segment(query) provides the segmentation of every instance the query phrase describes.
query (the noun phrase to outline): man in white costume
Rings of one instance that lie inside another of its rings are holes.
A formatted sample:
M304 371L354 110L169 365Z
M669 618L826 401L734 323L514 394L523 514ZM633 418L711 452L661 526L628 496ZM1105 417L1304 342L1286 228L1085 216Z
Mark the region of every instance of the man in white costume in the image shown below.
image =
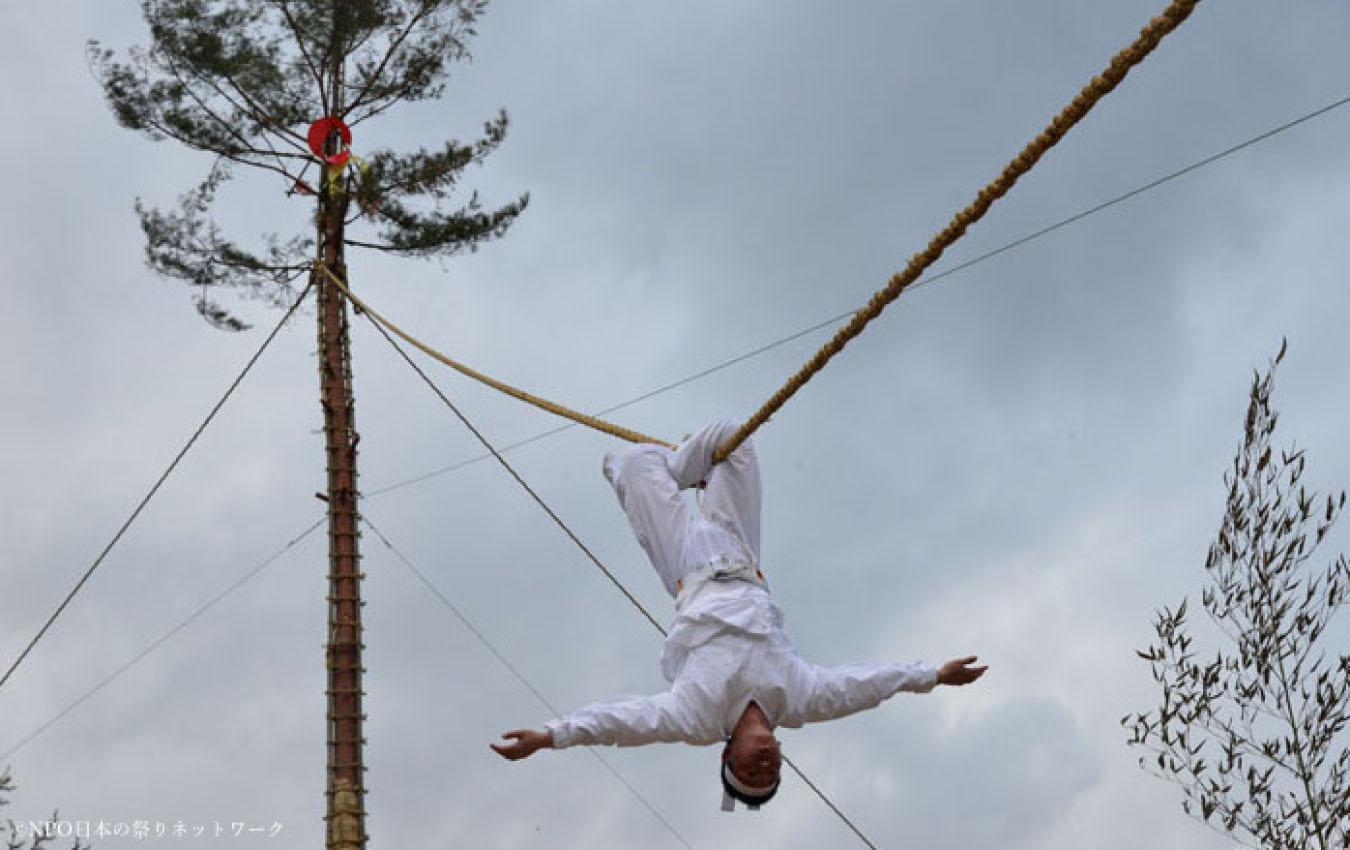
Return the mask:
M899 691L927 693L937 685L966 685L978 679L987 668L974 666L975 656L956 659L936 668L924 662L904 664L854 664L830 669L802 661L782 629L783 614L771 598L760 564L761 483L755 449L747 439L723 463L712 465L713 452L737 431L736 423L721 420L686 438L675 452L655 444L641 444L605 456L603 468L636 535L676 605L677 615L665 642L660 666L672 689L658 695L621 697L593 704L546 723L543 731L513 730L502 735L508 743L489 745L507 760L523 759L540 749L602 744L632 746L658 742L683 742L696 745L723 743L721 773L726 811L739 799L752 809L770 800L778 789L782 753L772 730L842 717L874 707ZM691 488L701 491L691 506L681 491Z

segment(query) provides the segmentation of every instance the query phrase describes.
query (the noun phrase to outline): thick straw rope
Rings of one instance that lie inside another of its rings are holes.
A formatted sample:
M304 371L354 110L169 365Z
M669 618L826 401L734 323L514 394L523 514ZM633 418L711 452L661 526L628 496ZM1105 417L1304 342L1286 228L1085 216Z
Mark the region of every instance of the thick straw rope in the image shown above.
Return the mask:
M1133 44L1116 55L1102 74L1093 78L1055 119L1007 165L997 179L981 190L975 200L955 216L945 229L935 236L924 251L914 255L905 269L892 277L817 354L751 417L714 455L714 462L722 461L771 416L836 354L855 337L949 248L1052 147L1106 95L1120 83L1131 69L1149 55L1164 37L1178 27L1191 13L1201 0L1175 0L1162 14L1152 20Z
M341 279L325 263L316 263L316 268L322 270L332 284L336 287L361 310L367 313L381 325L408 343L440 362L473 379L524 402L600 431L631 442L660 444L674 449L672 444L567 408L509 385L483 374L444 355L413 337L385 318L352 293Z
M713 462L721 462L784 405L787 401L926 270L975 223L1075 125L1171 32L1186 20L1201 0L1174 0L1168 8L1145 27L1135 42L1117 54L1102 74L1094 77L1036 138L941 231L923 251L914 255L904 270L895 274L845 325L714 454ZM675 447L669 443L562 406L496 380L451 359L415 339L357 298L325 264L315 263L338 289L388 330L435 359L465 375L524 402L624 440Z

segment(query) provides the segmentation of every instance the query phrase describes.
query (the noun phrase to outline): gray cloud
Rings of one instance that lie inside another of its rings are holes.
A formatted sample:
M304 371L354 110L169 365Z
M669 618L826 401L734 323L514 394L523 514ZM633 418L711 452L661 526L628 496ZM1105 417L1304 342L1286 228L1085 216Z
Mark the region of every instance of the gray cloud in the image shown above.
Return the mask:
M902 299L764 428L766 567L799 649L819 663L980 652L994 668L978 688L892 701L878 711L787 737L792 754L882 846L1220 847L1219 839L1182 817L1175 792L1139 775L1114 722L1150 694L1135 657L1153 609L1195 590L1250 372L1289 334L1292 349L1279 381L1284 420L1329 488L1350 480L1345 422L1345 136L1350 114L1338 112ZM470 133L502 106L514 119L507 145L470 180L490 202L531 191L532 206L506 240L442 267L354 256L354 281L372 303L454 357L585 410L614 404L860 304L990 178L1162 4L853 4L839 9L747 2L649 7L592 0L578 4L496 4L446 98L359 128L357 146L429 144ZM0 206L3 376L0 653L11 658L85 567L278 317L258 304L241 307L259 330L231 338L205 328L183 290L145 271L131 199L168 204L207 169L205 159L116 129L82 63L85 37L126 45L143 38L133 5L80 2L63 18L35 5L16 8L0 40L12 84L0 92L10 177ZM284 820L288 843L321 836L323 535L311 538L13 757L19 813L58 806L82 817ZM376 840L416 847L680 846L588 755L568 751L509 766L485 748L495 735L548 714L367 534L371 827ZM297 320L0 698L0 748L21 737L316 519L323 480L311 326ZM1202 7L942 261L956 264L1343 95L1348 8L1325 0L1289 8L1239 0ZM659 690L658 637L497 468L483 462L367 501L368 514L560 710L616 692ZM798 782L758 818L718 815L710 750L661 747L605 753L694 845L848 846L854 839ZM354 338L363 484L369 491L475 455L480 449L377 336L358 323ZM608 439L574 429L512 453L513 463L659 618L670 611L597 470ZM615 419L670 439L715 416L746 416L826 338L822 332L616 414ZM456 403L498 443L552 428L554 421L429 366ZM304 227L307 214L266 181L240 179L221 212L239 232Z

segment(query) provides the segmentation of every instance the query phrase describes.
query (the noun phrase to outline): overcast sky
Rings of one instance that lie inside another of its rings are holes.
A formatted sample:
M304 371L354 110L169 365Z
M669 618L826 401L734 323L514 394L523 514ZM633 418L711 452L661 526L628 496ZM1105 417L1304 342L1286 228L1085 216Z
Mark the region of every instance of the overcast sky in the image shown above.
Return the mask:
M1139 771L1118 719L1157 702L1141 649L1155 609L1198 594L1253 371L1290 340L1277 385L1283 437L1308 449L1310 485L1326 490L1350 484L1349 312L1350 108L1340 110L902 298L762 429L765 569L801 655L819 663L980 655L992 669L976 687L896 697L874 712L782 734L785 750L880 847L1194 850L1230 845L1180 812L1180 791ZM504 240L445 264L352 255L352 283L378 308L453 357L570 406L601 410L857 307L959 210L1164 5L1161 0L812 3L756 0L674 3L500 1L482 19L473 65L459 67L443 100L404 109L358 130L354 151L467 139L503 106L513 121L504 147L465 181L492 204L530 192L530 207ZM230 336L202 323L185 288L146 269L133 199L168 207L210 167L207 158L117 128L83 59L89 37L121 49L147 38L132 0L12 4L0 40L3 163L0 454L0 656L6 667L97 554L280 316L260 303L237 304L255 330ZM207 826L204 838L97 841L97 846L316 846L323 841L325 544L321 529L7 758L19 786L11 814ZM550 715L372 534L364 537L371 847L681 847L595 759L578 749L507 764L485 746L504 729L539 725ZM311 313L280 337L174 476L0 695L2 754L319 519L324 475ZM1350 5L1229 0L1207 3L952 250L940 268L973 257L1348 94ZM478 463L366 499L365 514L562 711L614 694L661 691L658 636L494 463ZM729 816L717 811L716 750L667 745L603 753L692 846L861 847L794 775L764 812ZM362 488L369 494L478 455L478 445L367 324L353 337ZM667 620L672 611L599 471L611 438L574 428L511 453L510 460L642 601ZM825 340L821 331L613 414L619 422L673 440L713 417L747 417ZM224 199L220 217L236 238L303 229L311 210L265 177L244 176ZM491 440L507 444L555 427L557 420L432 366L434 377ZM208 838L214 822L284 827L277 838Z

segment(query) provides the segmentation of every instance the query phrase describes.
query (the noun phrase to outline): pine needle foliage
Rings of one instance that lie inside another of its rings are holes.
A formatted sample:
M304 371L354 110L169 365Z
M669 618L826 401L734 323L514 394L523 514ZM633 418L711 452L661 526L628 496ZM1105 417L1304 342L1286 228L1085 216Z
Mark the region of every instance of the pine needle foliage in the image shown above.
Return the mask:
M354 128L401 103L440 98L454 63L470 59L467 45L488 0L141 0L142 12L150 32L149 46L119 55L92 40L87 53L118 123L155 140L172 140L214 158L205 179L167 212L136 201L150 267L195 288L198 311L213 325L232 331L248 327L215 301L213 292L225 286L278 305L294 299L293 283L321 253L336 221L342 245L417 257L448 257L501 236L526 206L528 194L496 208L485 208L477 194L458 192L465 168L483 162L504 140L509 122L504 110L486 122L481 137L465 144L449 140L436 149L360 151L365 167L345 171L327 168L309 149L306 130L319 117L336 116ZM265 233L250 247L225 236L210 215L218 190L242 168L268 173L286 195L315 195L317 229L289 237ZM368 238L347 239L346 226L361 223L375 232Z
M1350 568L1343 554L1318 568L1311 559L1345 506L1345 493L1323 498L1301 485L1306 461L1303 450L1272 448L1278 415L1271 407L1274 371L1287 350L1284 344L1265 372L1253 376L1242 444L1224 480L1227 490L1225 513L1204 565L1208 580L1201 597L1204 610L1221 635L1224 647L1203 661L1193 643L1185 598L1174 610L1164 608L1153 623L1158 642L1137 654L1149 663L1162 695L1158 710L1125 716L1121 723L1131 731L1128 743L1150 752L1139 760L1143 769L1183 788L1183 810L1243 844L1273 850L1327 850L1350 847L1350 751L1345 730L1350 719L1350 655L1327 637L1335 616L1350 594Z

